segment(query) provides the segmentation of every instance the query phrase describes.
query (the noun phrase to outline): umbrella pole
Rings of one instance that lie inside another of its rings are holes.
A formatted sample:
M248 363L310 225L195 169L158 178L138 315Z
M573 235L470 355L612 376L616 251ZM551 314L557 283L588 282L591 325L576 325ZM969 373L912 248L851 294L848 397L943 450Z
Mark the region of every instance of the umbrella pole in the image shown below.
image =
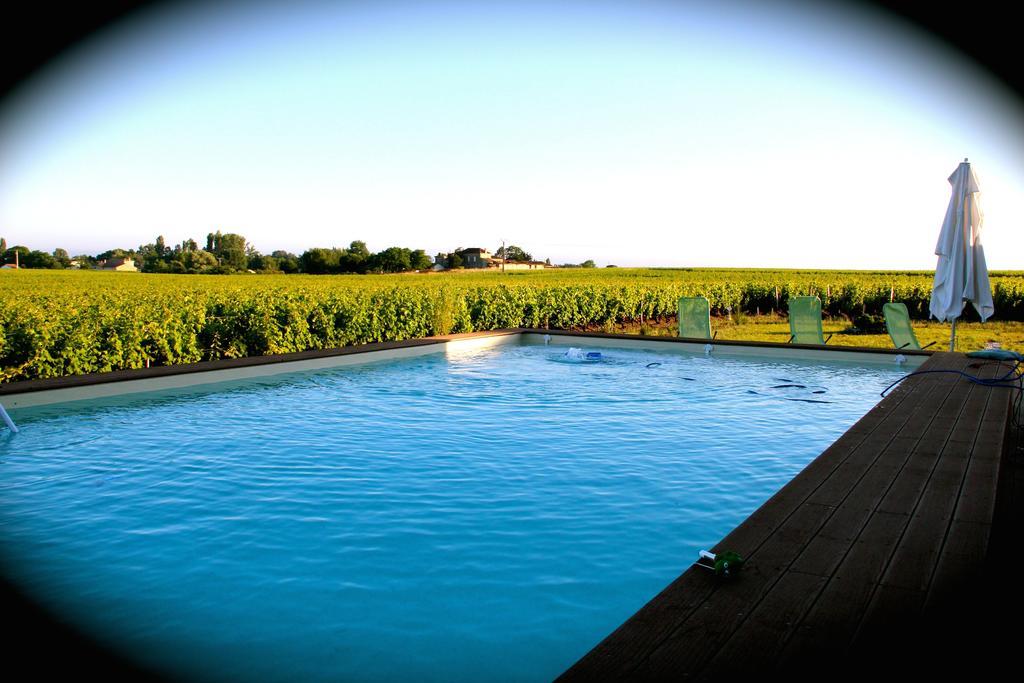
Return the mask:
M952 322L951 331L951 337L949 351L952 352L954 351L956 334L956 330L957 318L953 318Z

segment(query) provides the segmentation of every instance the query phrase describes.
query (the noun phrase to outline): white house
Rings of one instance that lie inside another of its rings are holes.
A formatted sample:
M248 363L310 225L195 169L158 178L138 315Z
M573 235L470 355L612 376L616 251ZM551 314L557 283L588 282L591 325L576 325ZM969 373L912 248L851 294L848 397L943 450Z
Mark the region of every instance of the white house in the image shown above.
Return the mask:
M118 257L105 260L99 263L99 269L104 270L109 270L121 272L137 272L138 270L132 258L128 257Z

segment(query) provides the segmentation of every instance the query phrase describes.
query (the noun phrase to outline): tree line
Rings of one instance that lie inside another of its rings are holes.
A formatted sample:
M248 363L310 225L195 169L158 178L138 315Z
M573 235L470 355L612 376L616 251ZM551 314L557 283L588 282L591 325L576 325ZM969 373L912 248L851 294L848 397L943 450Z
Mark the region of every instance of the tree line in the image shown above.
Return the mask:
M71 268L94 269L113 259L131 259L142 272L175 273L227 274L240 272L333 274L338 273L395 273L432 268L433 262L424 250L393 247L372 254L364 241L352 241L348 248L312 248L299 255L283 250L262 254L240 234L218 232L207 234L206 244L202 246L191 238L174 245L168 245L163 236L158 236L154 242L142 245L135 249L116 248L94 255L84 254L72 256L64 249L58 248L49 253L19 245L8 248L5 238L0 237L0 264L17 263L19 267L33 269L52 269Z
M62 247L47 253L20 245L8 248L5 239L0 236L0 264L17 263L19 267L33 269L57 269L68 268L95 269L114 259L130 259L142 273L225 274L244 272L270 273L342 274L393 273L428 270L437 264L450 269L463 267L462 247L432 258L423 250L400 247L391 247L375 253L370 251L364 241L353 240L347 248L311 248L298 255L281 249L263 255L239 233L208 233L204 246L189 238L176 245L168 245L163 236L158 236L155 241L132 249L115 248L95 255L83 254L72 256ZM495 255L508 261L533 261L532 255L516 245L496 249ZM559 264L565 268L596 267L592 259L579 264Z

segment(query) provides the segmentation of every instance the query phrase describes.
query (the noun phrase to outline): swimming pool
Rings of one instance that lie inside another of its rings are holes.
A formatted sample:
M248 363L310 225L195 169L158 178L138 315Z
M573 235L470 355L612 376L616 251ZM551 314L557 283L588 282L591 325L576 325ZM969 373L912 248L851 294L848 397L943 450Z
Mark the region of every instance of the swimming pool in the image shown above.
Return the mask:
M0 553L4 573L31 595L120 651L179 677L210 680L548 680L574 662L740 522L879 400L878 392L907 371L888 356L869 364L669 350L616 348L608 340L566 340L585 354L567 354L567 346L510 343L494 348L451 348L447 353L208 386L12 410L21 433L0 432Z

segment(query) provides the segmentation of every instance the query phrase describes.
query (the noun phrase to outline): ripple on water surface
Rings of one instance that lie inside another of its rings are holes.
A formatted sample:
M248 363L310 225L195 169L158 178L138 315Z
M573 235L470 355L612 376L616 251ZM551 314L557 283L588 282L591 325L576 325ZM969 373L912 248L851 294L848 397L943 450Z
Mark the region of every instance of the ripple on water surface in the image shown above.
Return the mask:
M117 399L85 407L57 407L19 413L20 434L0 437L0 555L5 573L35 597L126 653L179 674L211 680L548 680L564 670L692 563L698 550L716 543L879 400L877 393L901 374L896 368L691 356L662 352L601 349L601 361L567 362L564 347L515 346L444 357L436 356L267 379L224 389Z

